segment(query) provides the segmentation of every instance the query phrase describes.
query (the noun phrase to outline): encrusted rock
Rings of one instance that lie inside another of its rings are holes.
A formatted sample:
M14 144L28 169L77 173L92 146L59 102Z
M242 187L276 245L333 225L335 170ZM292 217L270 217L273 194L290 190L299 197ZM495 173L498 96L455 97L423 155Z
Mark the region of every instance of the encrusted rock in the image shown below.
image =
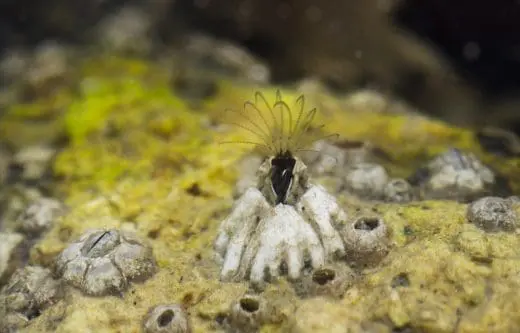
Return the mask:
M146 280L156 272L156 264L151 247L146 245L132 233L118 230L94 230L84 234L79 240L69 245L57 258L55 264L55 270L66 282L90 295L118 294L127 288L129 282Z
M15 272L7 285L3 287L0 293L0 325L0 332L13 332L25 326L34 318L40 315L46 308L59 300L63 294L63 290L59 281L53 279L50 270L37 266L28 266Z
M2 285L22 262L22 255L23 251L21 249L24 245L24 239L23 235L16 233L0 233L0 285Z
M191 327L189 317L185 310L181 305L175 304L163 304L151 308L144 319L143 326L144 333L191 333Z
M345 184L346 190L362 198L375 200L383 198L385 187L389 181L389 177L383 166L372 163L359 163L361 164L354 165L345 177Z
M421 168L409 179L411 184L419 186L422 197L426 199L451 199L465 202L474 200L484 196L494 194L505 194L509 192L508 184L502 182L492 170L481 162L471 153L464 152L458 149L453 148L436 157L429 163L425 167Z
M47 40L40 43L34 51L33 55L25 71L26 94L39 94L51 91L60 83L65 81L70 69L70 49L63 44L53 40Z
M363 216L352 222L345 225L341 232L345 243L346 257L348 262L355 266L369 266L375 264L385 257L389 250L390 240L390 233L384 221L380 217Z
M268 82L270 78L270 70L262 61L250 53L245 49L224 40L220 40L206 35L198 34L193 34L186 39L186 44L183 51L189 60L200 66L204 66L212 71L240 79L244 79L251 82L262 83Z
M17 226L20 231L30 235L35 236L44 231L49 229L57 218L64 213L64 206L60 201L50 198L39 198L27 207L17 219Z
M153 26L151 16L142 8L130 6L124 6L113 14L103 19L98 25L96 35L100 37L100 44L109 51L112 51L142 55L148 54L152 48L152 36L150 33Z
M18 228L18 218L32 202L36 201L43 197L41 192L38 188L29 186L19 183L4 187L2 191L0 191L0 205L3 209L0 213L0 231L16 231Z
M497 197L484 197L473 202L468 206L467 213L467 219L472 223L484 230L489 232L506 231L513 231L516 229L518 222L518 216L512 208L512 204L509 200Z
M0 144L0 186L3 186L4 183L7 178L8 174L8 169L10 162L11 158L11 154L7 148L4 145Z

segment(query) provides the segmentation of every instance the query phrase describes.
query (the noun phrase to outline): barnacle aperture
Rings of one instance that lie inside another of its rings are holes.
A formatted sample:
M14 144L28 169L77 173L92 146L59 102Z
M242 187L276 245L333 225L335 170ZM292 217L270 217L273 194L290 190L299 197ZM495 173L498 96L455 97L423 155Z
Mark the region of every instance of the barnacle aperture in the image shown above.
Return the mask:
M271 178L272 185L272 189L276 196L275 204L285 203L287 196L289 190L292 184L293 178L293 172L296 160L291 154L291 153L287 151L281 155L274 157L271 162L272 169Z

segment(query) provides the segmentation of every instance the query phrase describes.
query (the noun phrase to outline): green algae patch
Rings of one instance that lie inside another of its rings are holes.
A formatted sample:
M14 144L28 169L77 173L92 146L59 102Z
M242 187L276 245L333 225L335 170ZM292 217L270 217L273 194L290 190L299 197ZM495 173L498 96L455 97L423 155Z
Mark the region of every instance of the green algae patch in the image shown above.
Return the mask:
M241 131L223 124L225 108L241 108L244 101L253 99L255 88L236 85L228 81L218 82L218 94L202 102L196 112L170 91L166 75L149 63L133 59L88 59L80 69L77 94L68 102L62 124L68 141L56 158L53 171L59 177L58 190L69 207L69 213L58 220L53 227L31 250L30 263L52 266L53 257L90 228L118 228L133 231L151 244L160 269L154 277L142 283L133 284L121 297L89 298L71 288L69 296L34 319L26 331L83 332L138 332L148 308L158 304L180 303L188 309L195 332L222 331L222 321L229 316L230 305L248 291L247 283L223 283L219 281L219 265L214 258L213 245L219 223L229 214L233 201L233 187L237 179L236 166L241 158L255 148L246 144L220 144L227 141L246 141L250 138ZM264 326L260 332L344 332L347 326L351 332L389 332L403 330L426 332L511 332L520 328L520 303L514 300L520 283L518 265L520 239L516 233L488 234L465 221L466 205L450 201L428 201L406 204L368 203L349 196L341 196L339 200L351 217L367 214L380 215L392 231L392 250L378 266L359 271L359 282L349 289L341 300L325 298L299 299L285 280L273 282L263 294L270 303L277 304L280 314L277 321ZM390 157L385 166L393 176L408 176L416 167L449 147L456 147L474 152L513 180L513 188L518 189L520 184L513 174L516 159L504 160L491 157L480 150L471 132L415 115L375 113L370 110L355 113L334 97L324 94L310 94L305 105L319 108L315 123L326 125L323 134L337 133L345 139L368 141L383 149ZM281 90L284 101L291 105L298 95L295 91ZM268 100L275 101L276 87L261 89ZM31 114L17 111L22 118Z

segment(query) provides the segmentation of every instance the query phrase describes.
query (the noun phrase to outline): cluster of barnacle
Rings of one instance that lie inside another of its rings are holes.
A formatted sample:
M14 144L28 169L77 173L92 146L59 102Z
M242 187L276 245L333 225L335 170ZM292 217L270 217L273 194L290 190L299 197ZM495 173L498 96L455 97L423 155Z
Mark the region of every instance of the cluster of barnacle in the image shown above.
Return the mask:
M365 199L400 203L424 199L449 199L464 202L469 202L488 195L507 195L510 191L508 186L501 176L480 161L474 154L462 151L456 148L451 148L435 157L425 165L419 168L408 178L392 178L384 167L377 161L389 158L385 153L368 143L364 142L345 140L331 143L326 141L316 142L313 148L321 152L320 154L307 153L303 158L314 175L334 178L337 193L350 193Z
M266 158L257 170L257 184L246 189L236 203L230 215L221 223L215 244L215 248L222 262L221 279L227 281L248 280L257 286L280 275L287 275L290 280L300 282L310 272L317 274L313 281L324 284L334 279L335 270L325 267L346 258L359 263L370 264L381 258L387 253L389 245L389 231L384 221L376 217L366 217L356 220L350 219L334 197L322 186L311 182L306 164L296 154L305 149L313 138L308 134L317 109L305 110L305 97L299 96L292 110L283 99L278 91L274 104L270 105L261 93L256 93L254 102L246 102L243 109L234 114L244 122L236 124L256 136L259 140L246 142L260 147Z

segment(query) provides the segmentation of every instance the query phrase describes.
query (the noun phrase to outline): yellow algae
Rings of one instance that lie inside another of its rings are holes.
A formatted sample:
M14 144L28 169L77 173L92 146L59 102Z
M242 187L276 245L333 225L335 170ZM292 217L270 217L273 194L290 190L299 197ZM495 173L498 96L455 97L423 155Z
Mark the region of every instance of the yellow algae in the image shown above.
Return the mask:
M249 290L245 283L221 283L212 247L219 223L226 217L233 203L232 191L237 178L237 162L254 147L220 142L247 140L248 136L235 128L225 125L224 109L241 108L244 101L254 99L255 87L240 86L228 81L218 82L218 94L202 102L196 113L170 91L167 79L160 69L140 60L105 57L86 60L81 66L77 80L79 91L65 106L66 115L60 119L69 139L53 163L59 191L70 210L31 250L31 263L50 266L55 255L89 228L120 228L134 231L152 245L160 270L154 277L143 283L135 284L121 297L88 298L73 290L69 296L32 321L27 331L92 332L139 332L143 317L151 306L163 303L181 303L187 307L195 332L223 331L220 323L228 314L230 304ZM508 332L520 329L520 308L515 295L520 283L517 258L520 247L518 234L488 234L465 221L466 205L448 201L429 201L405 204L377 204L364 202L349 196L340 196L340 201L352 219L361 213L381 215L392 231L392 251L377 267L360 272L359 281L347 292L342 300L322 299L298 299L287 282L276 282L264 292L269 301L279 305L280 319L261 328L261 332L343 332L347 326L350 332L390 332L394 329L428 332ZM416 115L352 111L332 96L323 93L310 96L306 99L307 108L317 107L316 124L325 123L324 134L338 133L342 138L370 141L391 156L385 165L392 176L406 176L431 157L451 146L471 150L513 181L513 188L520 189L520 182L514 172L520 159L499 159L482 152L471 131L454 127ZM299 95L297 91L281 89L282 97L290 106ZM269 101L276 100L276 86L260 89ZM17 118L34 117L33 110L16 111Z

